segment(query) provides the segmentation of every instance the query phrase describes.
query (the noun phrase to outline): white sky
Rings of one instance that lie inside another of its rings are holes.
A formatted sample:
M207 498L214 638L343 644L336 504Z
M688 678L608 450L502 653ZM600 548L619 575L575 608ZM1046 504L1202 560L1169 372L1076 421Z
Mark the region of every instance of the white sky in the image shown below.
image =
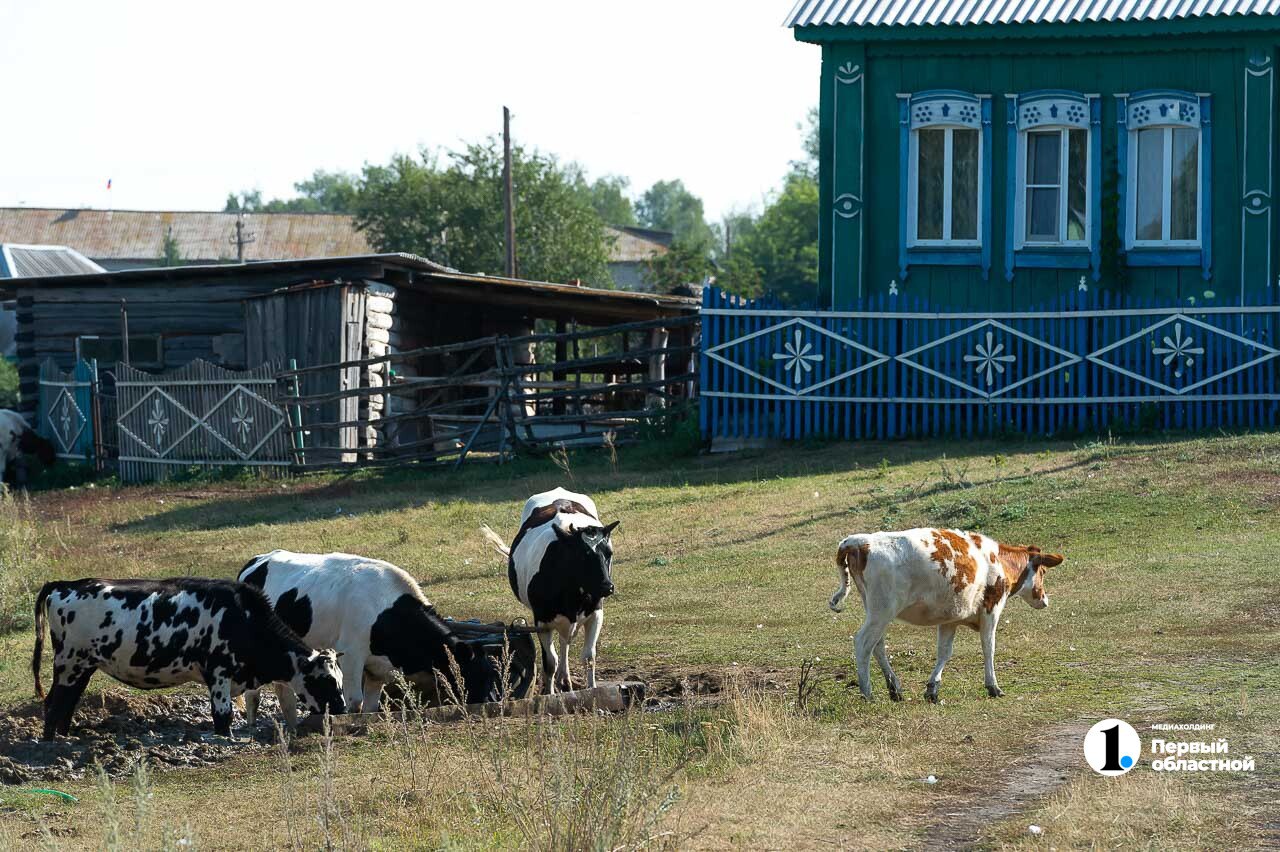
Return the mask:
M705 201L709 218L759 202L801 154L799 124L818 96L819 49L796 42L781 22L792 0L444 0L293 3L273 0L131 2L98 0L0 0L0 71L4 106L0 120L0 205L134 209L221 209L228 192L258 187L266 197L294 195L292 184L318 168L352 170L425 145L451 147L501 131L501 106L511 106L516 140L582 163L592 177L614 172L630 177L634 194L660 179L680 178Z

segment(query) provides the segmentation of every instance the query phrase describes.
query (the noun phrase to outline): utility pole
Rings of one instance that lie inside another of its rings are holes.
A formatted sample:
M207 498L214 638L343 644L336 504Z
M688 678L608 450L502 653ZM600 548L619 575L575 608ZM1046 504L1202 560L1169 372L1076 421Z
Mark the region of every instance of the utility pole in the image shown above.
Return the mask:
M512 278L517 277L516 247L515 237L513 185L510 126L510 110L503 106L503 135L504 157L503 182L505 226L505 275Z
M245 232L245 226L243 209L237 212L237 217L235 225L235 234L230 238L229 242L236 247L237 257L237 263L244 263L244 252L245 246L256 241L256 235L253 231Z

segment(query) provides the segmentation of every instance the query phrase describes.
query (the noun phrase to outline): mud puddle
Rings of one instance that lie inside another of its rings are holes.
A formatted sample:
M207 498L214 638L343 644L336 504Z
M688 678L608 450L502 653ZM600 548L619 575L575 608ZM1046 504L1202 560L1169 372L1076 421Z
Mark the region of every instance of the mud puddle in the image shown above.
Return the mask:
M110 692L86 696L77 709L69 735L46 743L39 739L44 724L41 703L34 701L0 712L0 784L21 785L94 777L100 764L113 778L128 775L143 757L150 771L214 766L235 756L271 749L275 740L273 722L278 716L274 695L264 691L258 724L252 731L245 726L242 713L237 709L233 723L234 740L214 735L208 695L175 693L142 697Z

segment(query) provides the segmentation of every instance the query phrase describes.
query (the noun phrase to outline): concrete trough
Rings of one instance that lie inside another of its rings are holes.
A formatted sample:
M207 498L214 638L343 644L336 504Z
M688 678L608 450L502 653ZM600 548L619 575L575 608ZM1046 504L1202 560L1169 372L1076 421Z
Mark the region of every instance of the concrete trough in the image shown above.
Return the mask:
M419 717L431 722L443 724L459 722L467 718L532 717L553 717L586 712L618 713L643 704L647 685L637 681L625 681L600 685L594 688L497 703L470 704L465 707L443 706L424 708ZM359 733L387 717L382 713L353 713L330 717L331 732L335 734ZM323 728L323 716L313 715L299 723L300 732L321 732ZM393 720L403 721L408 712L400 711L389 714Z

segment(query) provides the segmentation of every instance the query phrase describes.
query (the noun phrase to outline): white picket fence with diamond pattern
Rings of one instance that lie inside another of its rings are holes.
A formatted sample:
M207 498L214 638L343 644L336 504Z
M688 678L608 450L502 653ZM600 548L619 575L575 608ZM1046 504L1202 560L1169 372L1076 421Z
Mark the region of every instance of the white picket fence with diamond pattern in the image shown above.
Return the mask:
M118 397L119 477L126 482L165 480L185 468L212 468L230 466L285 468L292 463L285 410L277 399L276 366L266 365L243 372L229 371L199 359L171 373L149 374L119 363L116 384Z

